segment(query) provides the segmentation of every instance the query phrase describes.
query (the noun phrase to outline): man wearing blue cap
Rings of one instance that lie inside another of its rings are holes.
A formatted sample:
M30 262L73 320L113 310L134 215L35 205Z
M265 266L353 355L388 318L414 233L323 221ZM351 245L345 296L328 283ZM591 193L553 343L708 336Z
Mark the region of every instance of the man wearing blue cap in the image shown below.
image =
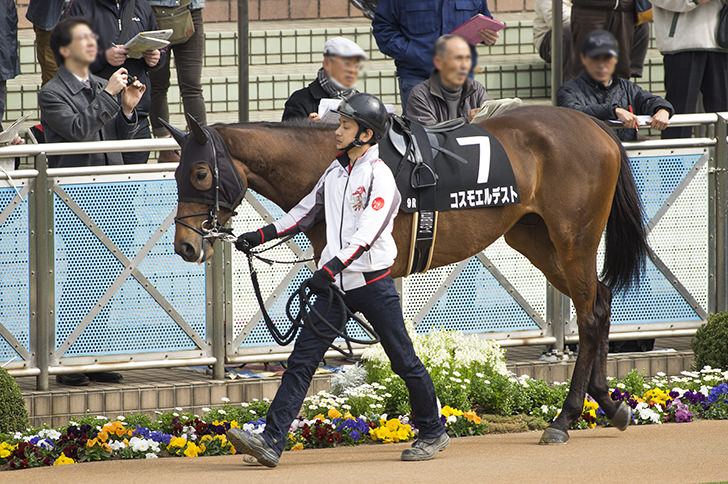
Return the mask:
M615 37L609 32L602 30L591 31L585 38L581 50L581 59L586 71L562 85L558 92L557 101L559 106L575 109L605 121L612 120L622 122L625 128L617 130L621 141L633 141L637 139L638 114L652 116L648 122L651 128L662 131L667 127L670 117L674 112L673 106L666 100L650 93L628 80L614 75L618 59L618 46Z
M286 102L282 119L284 121L296 119L310 119L314 121L320 121L318 113L320 103L322 99L347 99L357 92L355 86L363 61L367 59L367 55L361 47L354 42L343 37L335 37L327 41L324 46L324 56L323 65L317 73L317 78L306 87L294 92Z

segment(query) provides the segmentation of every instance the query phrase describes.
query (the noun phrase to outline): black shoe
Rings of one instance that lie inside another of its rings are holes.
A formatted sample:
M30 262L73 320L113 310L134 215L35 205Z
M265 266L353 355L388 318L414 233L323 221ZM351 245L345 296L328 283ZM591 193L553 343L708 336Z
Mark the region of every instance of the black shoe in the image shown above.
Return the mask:
M122 374L115 372L95 372L93 373L86 373L85 375L89 380L97 382L112 383L116 383L120 382L123 378Z
M85 374L81 373L73 373L71 374L62 374L56 375L56 382L62 385L73 386L85 386L89 385L90 380Z
M279 461L279 457L274 449L270 447L260 435L253 435L246 432L239 428L232 427L226 432L227 438L234 447L237 453L250 455L256 459L261 464L268 467L276 467Z
M406 461L420 461L432 459L436 454L436 453L445 449L450 443L450 439L447 433L446 432L433 439L418 439L413 443L412 447L403 451L401 455L401 460Z

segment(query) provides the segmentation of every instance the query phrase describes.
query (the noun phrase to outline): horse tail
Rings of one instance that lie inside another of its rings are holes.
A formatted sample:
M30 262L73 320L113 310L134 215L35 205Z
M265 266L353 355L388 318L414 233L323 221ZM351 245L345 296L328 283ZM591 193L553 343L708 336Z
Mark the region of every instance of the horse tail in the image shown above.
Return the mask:
M645 269L646 258L649 253L644 218L644 211L631 170L627 153L621 141L613 129L600 120L595 119L600 128L612 138L619 148L621 160L621 165L606 229L605 242L606 247L603 270L600 276L603 282L615 292L638 283L641 275Z

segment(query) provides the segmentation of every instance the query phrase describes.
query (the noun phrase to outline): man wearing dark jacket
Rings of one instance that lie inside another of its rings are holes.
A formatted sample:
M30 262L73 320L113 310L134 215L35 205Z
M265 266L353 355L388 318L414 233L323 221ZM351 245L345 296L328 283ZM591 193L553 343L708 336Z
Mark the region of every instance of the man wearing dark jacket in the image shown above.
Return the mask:
M602 120L620 120L626 128L617 130L622 141L633 141L637 139L636 127L640 124L637 115L650 115L649 126L654 129L663 130L668 126L669 119L674 112L673 106L667 101L646 91L630 81L615 76L615 68L617 61L617 42L613 35L603 30L598 30L587 34L581 50L581 60L585 67L585 73L567 82L559 89L557 99L558 105L578 110Z
M159 50L147 51L141 59L128 58L126 49L121 46L140 32L158 29L152 9L145 0L74 0L68 11L67 16L82 16L90 19L94 31L99 35L97 56L91 66L91 73L108 80L121 66L126 69L130 77L135 77L147 87L137 109L139 126L134 138L151 138L148 116L151 105L150 97L151 85L147 71L160 65L164 61ZM125 164L146 163L149 153L145 152L122 153ZM133 11L130 10L133 2Z
M296 119L309 119L315 121L320 121L318 113L320 101L325 98L338 99L347 99L357 92L354 86L357 82L362 62L367 59L367 55L361 47L351 40L341 37L337 37L328 40L324 46L324 56L323 65L317 73L317 78L306 87L294 92L286 102L282 119L284 121Z
M459 36L450 33L439 38L435 43L435 55L433 61L435 68L429 79L415 86L411 91L406 108L407 117L423 125L430 125L445 121L462 117L470 121L485 101L489 99L485 89L479 82L468 77L471 65L471 52L470 47L466 40Z
M39 96L39 105L41 113L41 121L47 142L69 142L126 139L132 137L137 127L138 114L135 109L145 90L145 85L137 80L132 86L126 87L128 75L125 68L119 68L107 81L90 73L89 67L97 55L96 36L87 20L80 18L65 18L51 32L50 43L59 67L58 74L40 89ZM91 154L49 156L49 167L60 167L111 165L123 163L121 153L97 153Z
M413 87L428 78L433 68L432 59L432 48L437 38L451 32L477 14L482 14L492 18L486 0L380 0L377 6L372 26L375 39L380 50L395 60L399 82L401 105L406 109L409 94ZM485 45L494 45L500 33L489 30L482 30L479 35ZM477 60L475 49L471 48L473 66Z

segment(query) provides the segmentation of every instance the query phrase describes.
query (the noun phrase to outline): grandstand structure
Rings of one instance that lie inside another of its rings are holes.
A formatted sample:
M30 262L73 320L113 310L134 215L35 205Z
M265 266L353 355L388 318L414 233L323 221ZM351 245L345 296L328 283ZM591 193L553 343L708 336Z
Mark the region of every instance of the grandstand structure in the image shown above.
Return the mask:
M356 41L370 56L360 77L357 89L380 97L385 103L394 104L399 109L399 97L393 60L380 53L371 32L371 22L346 0L249 0L249 109L251 121L276 121L280 119L285 101L292 92L305 86L313 80L321 62L323 46L327 39L339 35ZM550 66L538 57L532 41L532 21L534 14L522 0L498 0L491 6L494 16L508 25L495 46L479 46L477 80L484 84L491 98L519 97L528 103L550 104ZM238 39L237 2L233 0L208 0L205 9L205 54L202 81L209 122L238 122ZM28 124L39 119L37 93L40 88L40 69L35 57L34 32L24 16L22 1L19 10L19 34L21 75L8 82L7 104L4 122L12 121L26 114L31 114ZM652 47L647 55L643 77L635 81L642 87L656 94L664 93L662 56ZM172 124L183 125L182 104L174 71L169 95Z

